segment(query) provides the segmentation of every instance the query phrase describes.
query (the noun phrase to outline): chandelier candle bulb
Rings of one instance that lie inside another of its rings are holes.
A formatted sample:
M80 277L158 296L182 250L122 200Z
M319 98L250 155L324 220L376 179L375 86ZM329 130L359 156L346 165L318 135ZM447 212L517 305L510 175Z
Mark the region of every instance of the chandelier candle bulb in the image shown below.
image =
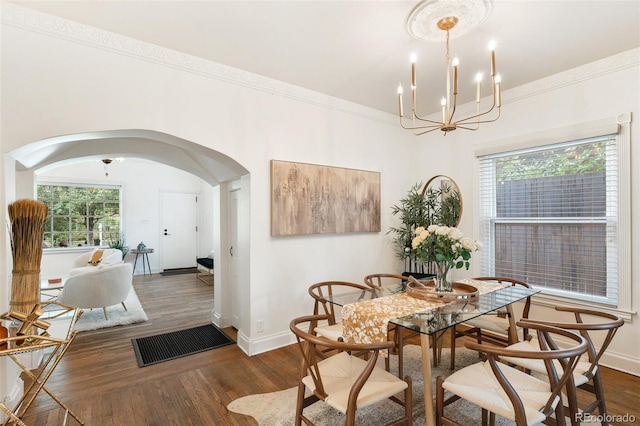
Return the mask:
M411 81L412 87L416 87L416 64L417 58L416 53L412 54L410 59L411 61Z
M402 95L403 92L404 91L400 83L397 90L398 96L399 115L401 117L403 117Z
M447 102L445 98L443 97L441 100L443 122L446 122L446 108Z
M453 90L453 94L456 95L458 94L458 69L459 61L457 57L452 60L453 70L454 75L453 77L454 83Z
M492 40L489 44L489 49L491 52L491 76L495 76L495 67L496 69L495 60L495 48L496 46L495 41Z

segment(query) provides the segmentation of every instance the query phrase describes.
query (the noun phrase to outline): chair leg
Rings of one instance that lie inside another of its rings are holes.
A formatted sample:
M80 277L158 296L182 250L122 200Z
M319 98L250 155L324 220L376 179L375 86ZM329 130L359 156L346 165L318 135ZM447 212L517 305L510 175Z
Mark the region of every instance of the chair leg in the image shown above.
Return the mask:
M598 401L598 407L599 413L603 420L602 424L605 426L609 424L606 421L607 417L607 413L604 394L604 390L602 382L599 367L592 379L594 387L594 394Z
M122 305L125 311L129 311L128 310L124 302L125 301L121 302Z
M398 366L398 377L401 378L403 377L403 350L404 340L403 330L396 330L396 340L397 344ZM388 353L387 360L390 358Z
M575 384L572 377L570 377L565 386L566 390L567 407L568 407L571 424L573 426L579 426L581 422L579 422L577 417L578 409L577 397ZM561 400L560 404L565 403ZM562 399L564 400L564 398L561 394ZM530 374L528 371L525 373Z
M404 380L407 382L408 386L404 393L405 399L404 403L405 411L405 415L407 422L407 426L412 426L412 422L413 416L412 411L412 381L410 376L406 376Z
M444 408L444 390L442 386L443 382L442 376L438 376L436 380L436 416L435 420L436 426L442 426L442 420Z
M105 315L105 320L108 320L107 312L106 307L101 308L103 309L104 317Z
M294 423L295 426L301 426L302 422L302 413L304 405L305 386L301 382L298 387L298 391L296 409L296 413Z
M455 360L456 338L456 326L454 325L450 328L451 332L450 337L450 369L453 370L455 369Z

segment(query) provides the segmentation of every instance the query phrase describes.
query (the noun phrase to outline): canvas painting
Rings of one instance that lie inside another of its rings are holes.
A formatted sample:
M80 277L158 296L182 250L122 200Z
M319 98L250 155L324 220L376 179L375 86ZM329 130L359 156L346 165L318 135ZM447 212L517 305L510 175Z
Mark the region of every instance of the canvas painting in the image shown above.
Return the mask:
M380 173L376 172L284 161L271 160L271 236L279 236L332 233L367 232L381 232L380 202Z

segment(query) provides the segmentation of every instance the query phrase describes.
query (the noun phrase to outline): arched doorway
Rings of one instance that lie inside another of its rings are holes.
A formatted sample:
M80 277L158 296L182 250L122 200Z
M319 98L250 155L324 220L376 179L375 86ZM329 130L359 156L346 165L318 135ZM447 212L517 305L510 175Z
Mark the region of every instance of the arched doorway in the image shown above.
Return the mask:
M232 312L228 269L230 259L226 245L228 241L228 194L231 188L237 187L238 182L245 181L249 178L247 169L233 159L206 146L171 135L150 130L132 129L121 129L60 136L39 140L23 146L6 154L5 183L5 193L8 200L20 198L32 198L36 174L62 166L114 157L143 159L178 169L198 177L216 189L213 193L216 198L214 204L217 228L214 233L215 261L218 266L215 270L215 301L213 318L220 327L231 325ZM239 311L247 310L248 298L239 301ZM246 276L242 281L248 283L248 264Z

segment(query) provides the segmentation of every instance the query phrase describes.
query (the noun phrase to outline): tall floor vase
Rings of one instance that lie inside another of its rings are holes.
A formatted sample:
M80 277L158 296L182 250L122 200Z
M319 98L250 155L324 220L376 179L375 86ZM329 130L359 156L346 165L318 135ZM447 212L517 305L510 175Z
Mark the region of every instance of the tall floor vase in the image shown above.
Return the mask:
M47 213L47 207L44 203L34 200L23 199L16 201L8 206L8 211L10 222L10 237L13 262L10 302L10 310L28 314L39 301L40 293L40 274L44 229Z

